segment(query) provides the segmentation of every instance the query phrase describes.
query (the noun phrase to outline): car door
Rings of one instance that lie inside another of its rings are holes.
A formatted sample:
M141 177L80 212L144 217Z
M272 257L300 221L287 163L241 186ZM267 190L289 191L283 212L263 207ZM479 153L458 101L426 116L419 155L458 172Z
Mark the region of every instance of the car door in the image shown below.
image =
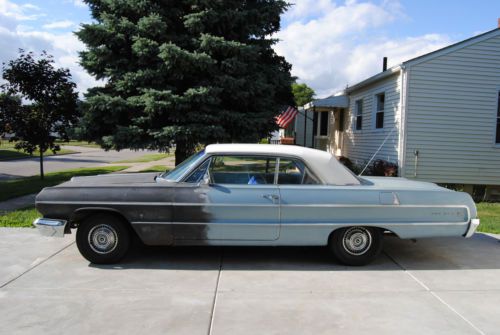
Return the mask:
M310 169L299 158L279 157L277 176L277 182L280 193L280 202L281 206L280 217L281 228L280 235L280 240L282 244L298 245L320 245L325 243L325 236L328 236L328 226L324 223L330 223L333 212L329 209L322 206L331 200L332 191L330 186L323 185Z
M209 158L196 169L177 188L173 212L173 223L175 240L242 240L265 241L278 239L280 231L279 206L279 191L274 181L276 169L276 158L272 157L247 155L217 155ZM202 176L208 177L206 181L201 181Z

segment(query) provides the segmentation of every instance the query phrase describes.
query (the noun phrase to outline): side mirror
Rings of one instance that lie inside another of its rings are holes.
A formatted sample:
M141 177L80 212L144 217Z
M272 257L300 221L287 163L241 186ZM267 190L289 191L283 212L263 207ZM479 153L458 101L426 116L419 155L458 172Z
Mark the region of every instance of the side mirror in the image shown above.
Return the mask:
M204 175L202 180L202 184L205 185L210 185L211 183L209 172L207 171Z

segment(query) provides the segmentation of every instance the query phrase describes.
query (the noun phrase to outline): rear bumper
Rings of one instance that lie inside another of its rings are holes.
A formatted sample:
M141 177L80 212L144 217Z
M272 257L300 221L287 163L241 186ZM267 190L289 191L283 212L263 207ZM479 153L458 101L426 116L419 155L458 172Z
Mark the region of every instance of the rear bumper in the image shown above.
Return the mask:
M52 219L44 218L37 218L33 223L34 226L36 226L41 235L46 236L63 237L67 223L67 220Z
M469 224L467 231L465 235L465 238L468 238L472 236L475 232L480 223L480 219L472 219L470 223Z

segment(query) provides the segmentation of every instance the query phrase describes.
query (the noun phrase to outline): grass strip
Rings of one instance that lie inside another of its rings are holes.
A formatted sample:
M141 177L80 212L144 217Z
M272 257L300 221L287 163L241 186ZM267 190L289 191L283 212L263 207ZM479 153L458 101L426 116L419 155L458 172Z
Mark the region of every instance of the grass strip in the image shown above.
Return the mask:
M481 222L478 228L478 231L483 232L491 233L500 234L500 203L488 203L485 202L477 204L478 214L479 219L480 218Z
M33 227L32 222L37 218L41 216L41 215L33 206L29 207L10 212L0 216L0 227L9 227L26 228Z

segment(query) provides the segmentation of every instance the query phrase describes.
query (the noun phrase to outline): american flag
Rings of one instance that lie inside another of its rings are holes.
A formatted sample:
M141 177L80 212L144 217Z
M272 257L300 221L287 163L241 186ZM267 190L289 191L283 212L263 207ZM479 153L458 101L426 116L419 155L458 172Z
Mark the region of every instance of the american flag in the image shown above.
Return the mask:
M276 121L277 125L281 128L286 128L291 122L295 117L297 115L298 111L295 107L289 106L277 117L276 116Z

